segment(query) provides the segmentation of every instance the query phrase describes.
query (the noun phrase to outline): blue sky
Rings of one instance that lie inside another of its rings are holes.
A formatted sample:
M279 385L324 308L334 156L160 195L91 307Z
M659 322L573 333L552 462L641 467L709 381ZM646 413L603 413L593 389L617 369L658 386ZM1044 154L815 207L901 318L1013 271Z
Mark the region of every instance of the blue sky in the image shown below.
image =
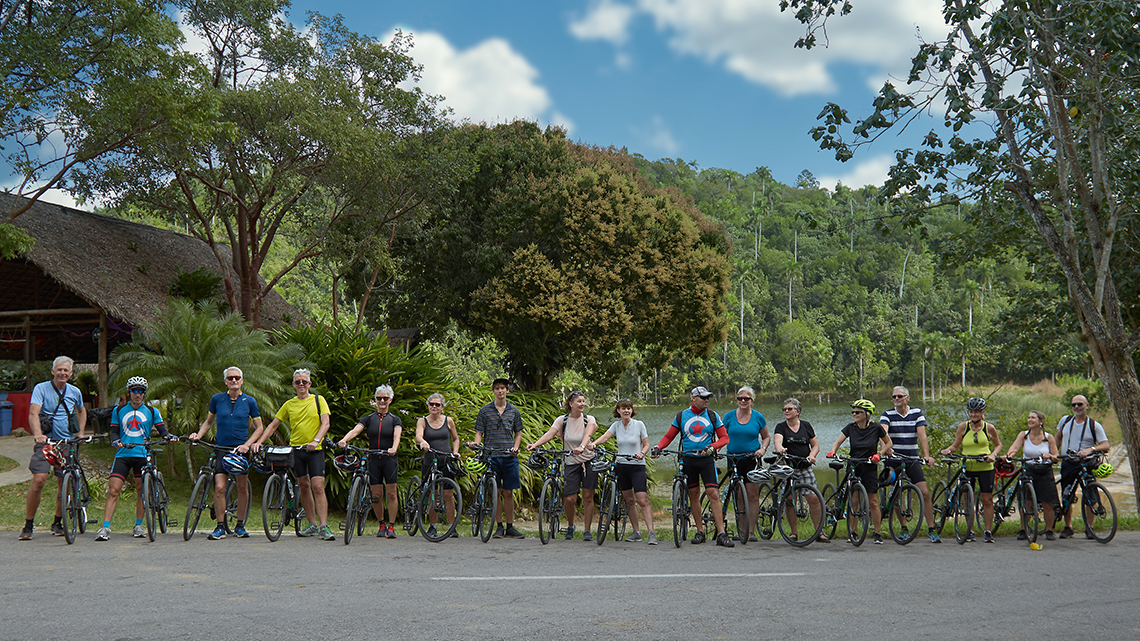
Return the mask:
M830 189L838 179L850 186L881 183L895 148L914 146L922 131L887 136L846 163L837 163L829 152L820 151L807 133L826 102L838 102L856 115L866 113L875 92L887 78L904 78L919 37L936 40L946 33L940 14L942 3L931 0L856 0L853 14L828 24L828 47L806 51L792 48L804 29L789 15L779 13L778 0L581 0L468 2L439 0L403 1L297 0L290 11L290 20L300 24L309 10L342 15L350 29L385 40L398 28L414 35L413 55L424 67L422 88L443 97L459 119L493 123L520 118L565 126L574 140L601 146L625 147L648 158L680 158L704 168L719 167L747 173L766 165L779 181L790 184L806 168Z

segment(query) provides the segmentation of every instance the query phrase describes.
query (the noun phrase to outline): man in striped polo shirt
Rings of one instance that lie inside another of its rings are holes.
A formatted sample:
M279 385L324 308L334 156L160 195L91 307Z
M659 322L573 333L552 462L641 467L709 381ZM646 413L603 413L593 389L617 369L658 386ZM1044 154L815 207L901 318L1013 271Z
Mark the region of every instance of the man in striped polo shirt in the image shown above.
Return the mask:
M927 422L921 409L909 407L909 389L899 386L892 391L893 408L885 410L880 419L880 423L887 431L893 445L894 452L903 456L918 457L921 445L922 459L928 464L933 464L933 460L930 456L926 428ZM921 462L913 461L905 464L906 472L911 481L918 487L922 494L930 541L934 543L941 543L940 537L934 530L934 522L930 491L926 482Z

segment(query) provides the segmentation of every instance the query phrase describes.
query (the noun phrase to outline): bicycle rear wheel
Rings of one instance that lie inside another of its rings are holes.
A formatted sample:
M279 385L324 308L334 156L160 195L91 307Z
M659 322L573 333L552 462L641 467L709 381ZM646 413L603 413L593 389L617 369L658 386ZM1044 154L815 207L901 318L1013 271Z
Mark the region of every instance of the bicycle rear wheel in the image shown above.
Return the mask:
M601 504L599 514L599 523L596 541L599 546L603 544L605 540L611 524L615 520L617 509L617 488L615 483L607 479L603 487L601 495Z
M77 503L78 509L77 513L78 517L78 530L80 534L85 533L88 519L87 507L91 500L91 494L89 485L84 471L81 466L78 470L78 498Z
M869 527L870 515L869 503L866 490L861 483L856 482L850 486L850 495L847 507L847 516L848 538L851 543L858 548L864 541Z
M949 511L948 504L949 497L945 481L939 480L935 485L931 495L932 499L933 521L933 530L939 535L941 534Z
M193 487L187 509L187 513L183 525L183 532L184 540L188 541L193 537L202 512L205 508L206 504L206 492L213 487L209 482L210 479L208 473L200 473Z
M1021 526L1027 537L1027 544L1031 545L1036 542L1040 523L1040 517L1035 490L1030 482L1020 483L1017 493L1017 505L1021 519Z
M262 506L263 525L265 534L268 540L274 542L278 540L284 528L287 515L287 498L285 492L283 474L271 474L267 480L263 493Z
M360 477L355 477L351 484L346 506L346 517L344 531L344 544L348 545L357 531L358 525L358 521L361 516L359 509L363 498L363 492L367 490L363 481Z
M153 477L151 473L144 473L142 480L142 486L143 506L147 536L152 543L155 539L156 517Z
M751 520L749 514L749 507L746 487L743 481L736 481L730 487L729 494L731 495L733 504L736 530L742 544L747 544L752 535L751 528Z
M62 525L66 542L69 545L73 543L77 534L81 515L79 501L78 480L74 472L69 471L64 473L62 481L61 499L62 503Z
M772 538L776 529L775 497L773 488L769 483L760 484L758 499L758 508L756 518L756 534L760 539L768 540Z
M672 493L672 508L674 541L676 547L680 547L681 543L687 539L689 520L688 494L686 484L679 479L674 482Z
M1118 526L1116 508L1113 498L1105 486L1098 482L1092 482L1085 485L1082 491L1082 517L1085 521L1085 529L1095 540L1101 543L1107 543L1114 538Z
M972 532L974 521L974 516L976 512L973 489L968 482L960 482L954 489L951 500L951 511L953 515L953 523L956 540L960 544L964 544Z
M924 514L924 507L921 493L916 485L909 483L904 483L893 497L893 503L889 505L887 515L889 532L894 540L901 545L905 545L916 539Z
M418 527L416 519L416 512L419 507L422 489L422 480L418 475L414 475L408 482L403 496L404 500L401 506L404 528L410 536L415 536L418 532Z
M836 493L836 487L833 483L827 482L821 493L822 498L821 511L822 532L829 540L834 538L837 528L845 506L837 505L835 497Z
M225 496L226 505L222 517L227 533L232 531L231 521L244 521L245 515L238 515L237 512L237 480L233 475L229 475L227 481ZM248 485L248 476L246 482Z
M480 521L480 540L485 543L490 540L494 532L496 514L498 509L498 486L496 478L491 473L485 473L482 478L484 501L478 517Z

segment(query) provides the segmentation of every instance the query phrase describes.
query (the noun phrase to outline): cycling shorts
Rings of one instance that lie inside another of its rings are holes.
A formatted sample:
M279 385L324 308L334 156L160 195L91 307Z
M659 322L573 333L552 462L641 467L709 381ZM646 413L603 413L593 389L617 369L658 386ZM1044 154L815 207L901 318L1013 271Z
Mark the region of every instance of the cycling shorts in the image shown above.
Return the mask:
M624 492L632 489L636 493L647 493L647 469L645 465L627 464L622 464L618 463L615 467L616 476L619 490Z
M124 480L127 478L128 474L132 474L137 477L141 478L143 468L145 467L146 459L141 457L131 457L129 458L115 458L110 476L112 478L117 477Z
M374 455L369 457L368 462L370 485L393 484L397 483L398 467L395 457L391 456L378 456Z
M706 488L719 486L714 458L710 456L700 457L694 457L685 455L683 459L683 472L687 480L687 487L692 488L697 487L702 480Z
M980 494L992 494L994 485L995 471L992 469L989 470L973 471L965 471L966 478L976 479L977 485L977 492Z
M299 447L295 447L293 452L294 460L294 473L299 479L306 476L313 477L326 477L324 452L319 450L310 452L304 446Z

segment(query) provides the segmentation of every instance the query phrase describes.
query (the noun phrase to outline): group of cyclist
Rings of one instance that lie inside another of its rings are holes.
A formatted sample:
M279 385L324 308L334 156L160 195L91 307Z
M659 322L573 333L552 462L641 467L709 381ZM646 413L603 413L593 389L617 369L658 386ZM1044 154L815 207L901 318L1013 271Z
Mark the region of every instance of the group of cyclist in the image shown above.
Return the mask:
M574 539L579 493L584 515L582 540L592 541L593 501L599 475L590 464L600 446L612 438L617 446L616 477L634 529L624 540L657 545L649 502L645 455L657 458L680 435L679 454L691 505L699 505L702 486L711 506L717 546L735 547L725 525L715 461L719 450L726 450L745 482L749 523L757 522L761 460L768 451L796 462L791 481L817 487L813 467L821 449L812 424L800 418L802 403L793 397L783 402L783 419L769 435L766 418L752 407L756 392L747 385L736 392L737 409L722 417L707 406L713 394L700 385L692 390L690 406L677 413L664 436L653 447L630 399L620 399L613 410L613 423L597 439L598 422L586 412L585 394L573 390L564 402L564 412L527 450L534 451L556 438L562 442L566 539ZM228 476L236 476L237 515L247 514L250 498L247 455L256 453L286 421L300 500L309 523L298 536L336 540L328 524L323 444L329 428L329 408L325 399L311 392L311 371L299 368L292 374L295 397L284 403L265 428L255 399L242 392L243 372L236 366L222 372L227 390L211 397L207 419L187 439L198 442L216 423L216 445L233 453L215 458L214 505L224 505ZM985 421L986 399L972 398L967 402L968 421L958 424L952 444L939 453L968 455L965 474L977 487L983 509L984 541L993 543L995 463L1000 467L1020 451L1024 458L1045 462L1031 469L1033 486L1045 512L1048 541L1056 537L1051 528L1057 496L1051 465L1063 450L1085 457L1109 450L1103 426L1087 416L1088 400L1079 394L1072 399L1073 414L1060 419L1055 437L1044 430L1044 415L1034 410L1003 458L1001 438L993 424ZM877 417L873 403L863 398L852 402L852 421L844 427L826 455L831 459L845 441L850 440L850 459L862 460L852 470L868 493L873 543L883 543L878 495L880 458L916 485L921 493L930 542L940 543L923 466L932 464L923 410L909 406L909 390L900 386L892 391L893 406ZM56 457L50 442L83 435L86 419L78 389L67 383L74 363L62 356L53 361L52 380L36 385L31 402L31 425L36 447L29 467L33 474L21 540L30 539L40 495ZM493 538L525 538L514 525L514 490L520 489L519 462L523 425L519 409L507 401L509 382L501 378L492 382L493 401L478 410L473 447L482 450L500 491ZM403 429L401 417L388 411L395 393L390 385L380 385L374 392L375 411L363 417L336 445L342 448L363 432L373 453L367 463L373 510L380 524L377 537L394 538L399 506L397 457ZM95 540L108 541L116 501L129 474L138 485L146 454L142 445L153 429L173 440L159 412L146 403L147 380L136 376L127 380L128 400L112 411L109 438L117 450L108 485L104 519ZM418 419L413 439L424 454L423 478L436 461L446 477L454 479L459 468L437 458L458 458L460 442L454 419L444 414L445 399L438 393L427 398L428 414ZM242 519L229 532L222 513L208 540L249 536ZM1080 474L1080 463L1066 459L1060 467L1063 488ZM824 512L817 494L807 496L807 507L817 531ZM142 537L143 502L139 491L133 536ZM1072 537L1072 510L1068 510L1060 538ZM455 519L454 496L445 496L448 523ZM52 532L61 534L61 507L58 501ZM690 543L705 543L704 529L697 527ZM822 532L817 541L829 542Z

